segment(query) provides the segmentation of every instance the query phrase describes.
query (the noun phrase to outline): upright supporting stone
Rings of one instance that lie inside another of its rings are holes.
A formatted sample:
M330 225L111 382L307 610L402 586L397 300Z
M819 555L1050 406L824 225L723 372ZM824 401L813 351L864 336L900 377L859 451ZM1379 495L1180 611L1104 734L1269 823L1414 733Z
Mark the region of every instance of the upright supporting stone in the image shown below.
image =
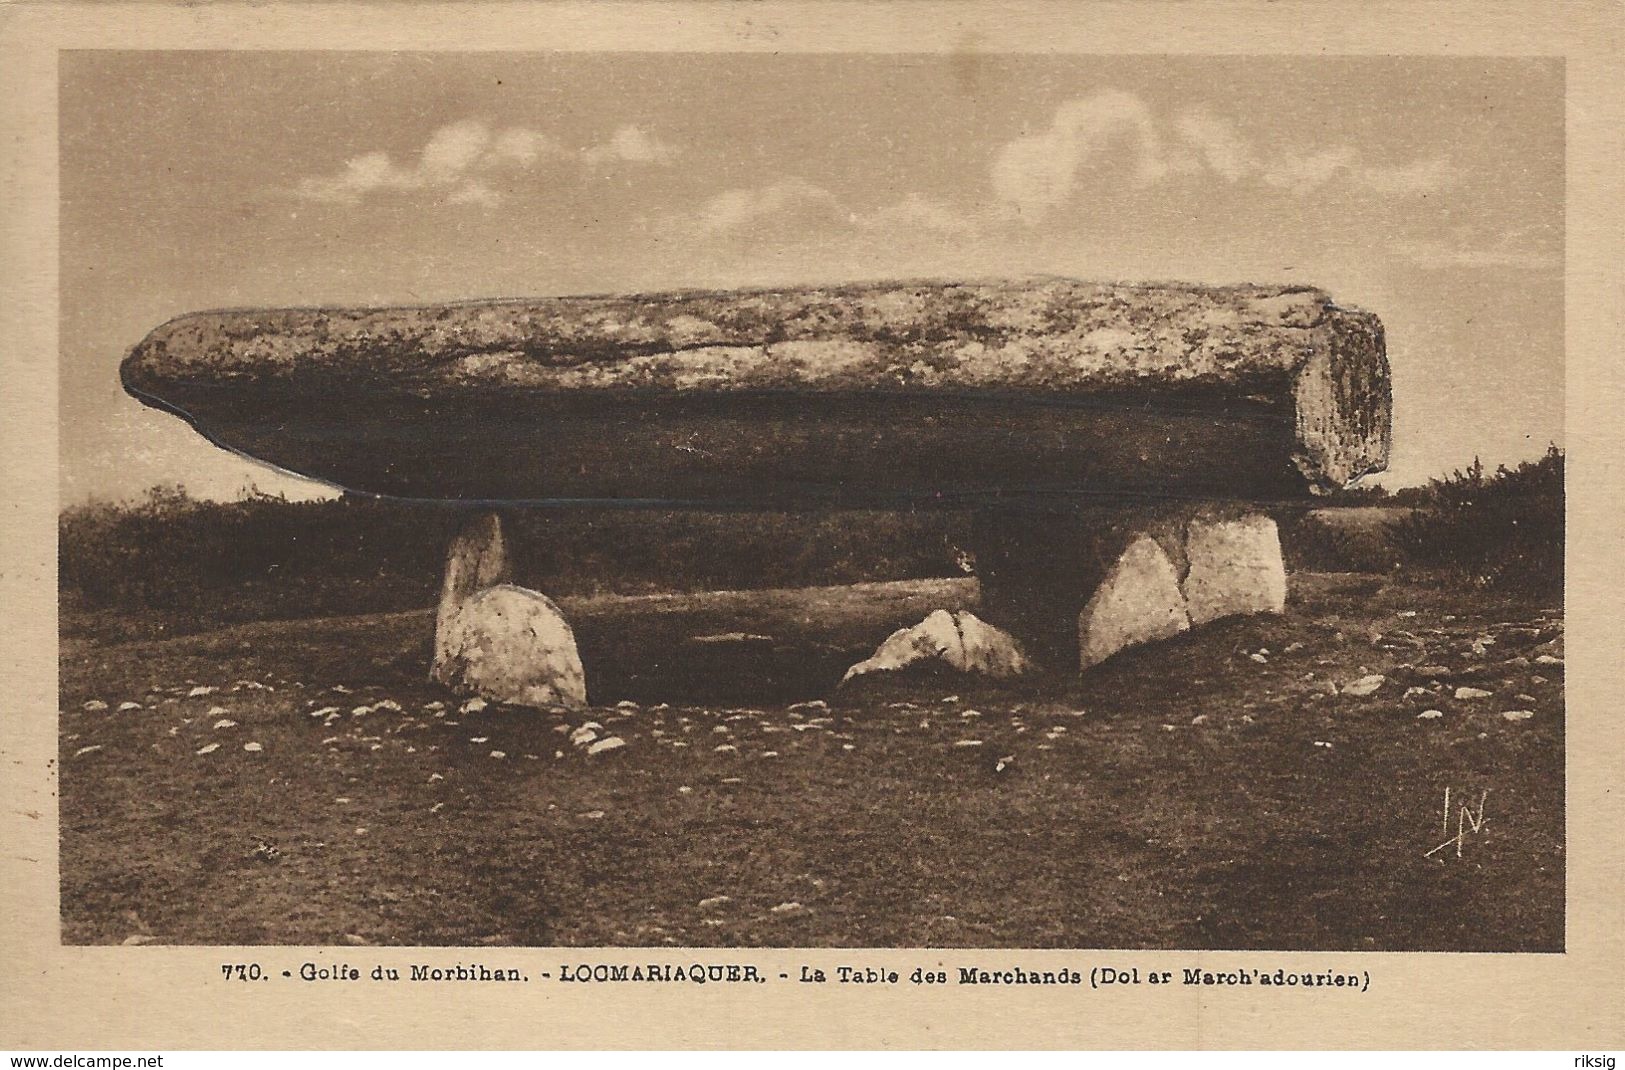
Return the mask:
M1139 535L1124 551L1078 616L1079 666L1084 670L1131 646L1171 638L1189 629L1192 624L1175 565L1157 541L1148 535Z
M1127 647L1171 637L1198 625L1226 616L1283 611L1287 583L1275 521L1238 505L1208 503L1164 506L1103 506L1060 512L1008 510L980 515L973 531L984 614L990 622L1007 629L1055 667L1087 669Z
M1186 543L1188 570L1182 586L1192 624L1200 624L1226 616L1284 612L1286 597L1286 578L1277 524L1273 519L1256 514L1228 520L1193 519L1188 529Z
M453 539L448 550L440 600L437 609L434 653L430 676L434 681L448 684L450 653L447 647L450 621L469 599L482 590L508 582L511 576L511 563L508 557L499 515L493 512L482 512L471 518Z
M543 594L506 582L512 573L498 517L490 512L475 517L451 543L438 611L432 679L459 692L510 705L527 706L584 706L587 701L585 676L572 630L557 606Z

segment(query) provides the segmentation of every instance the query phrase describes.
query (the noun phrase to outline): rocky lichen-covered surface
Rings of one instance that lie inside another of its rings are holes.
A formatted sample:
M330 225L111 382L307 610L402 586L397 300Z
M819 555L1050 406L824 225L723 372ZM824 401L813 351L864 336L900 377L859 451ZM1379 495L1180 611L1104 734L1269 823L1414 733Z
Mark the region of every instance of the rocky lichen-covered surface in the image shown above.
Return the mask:
M211 405L237 405L257 395L346 401L357 420L384 395L405 395L430 401L619 394L720 395L773 393L891 395L997 394L1075 400L1126 396L1174 404L1183 396L1229 399L1292 413L1294 461L1310 485L1338 485L1385 466L1389 443L1390 388L1381 324L1369 313L1339 307L1321 290L1300 287L1097 284L1058 277L1002 281L897 283L767 290L703 291L479 302L412 308L203 311L170 320L137 345L122 366L123 382L142 400L180 410L207 432Z

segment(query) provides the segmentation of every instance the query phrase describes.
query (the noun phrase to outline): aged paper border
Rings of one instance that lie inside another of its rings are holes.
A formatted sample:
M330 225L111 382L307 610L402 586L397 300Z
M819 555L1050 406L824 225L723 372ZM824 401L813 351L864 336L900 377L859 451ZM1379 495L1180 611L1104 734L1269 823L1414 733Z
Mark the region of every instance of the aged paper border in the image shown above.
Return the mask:
M14 4L0 10L0 170L5 260L0 305L0 524L4 705L0 710L4 865L0 886L0 1047L42 1050L273 1048L648 1048L967 1047L1122 1048L1617 1048L1625 1045L1625 848L1618 777L1622 764L1619 549L1618 503L1625 499L1618 344L1625 305L1621 283L1625 16L1610 2L1166 2L1125 2L421 5ZM393 964L458 961L456 950L268 949L63 947L58 943L56 753L56 51L68 48L977 52L1543 55L1567 59L1567 438L1569 467L1567 952L1555 955L873 951L555 952L502 949L501 960L545 970L573 961L750 961L774 972L812 965L1135 965L1165 969L1236 962L1301 969L1352 967L1371 971L1368 994L1173 987L1169 991L828 985L528 985L515 992L456 986L222 985L219 963L254 958L281 968L310 959Z

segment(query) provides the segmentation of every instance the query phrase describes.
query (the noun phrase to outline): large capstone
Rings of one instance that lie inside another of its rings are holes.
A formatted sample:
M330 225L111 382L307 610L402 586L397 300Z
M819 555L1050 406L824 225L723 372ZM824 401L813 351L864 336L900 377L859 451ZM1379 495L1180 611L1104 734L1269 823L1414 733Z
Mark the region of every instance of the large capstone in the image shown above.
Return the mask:
M1385 465L1389 450L1390 382L1380 322L1308 287L1132 285L1045 278L995 282L941 282L494 301L414 308L262 310L195 313L169 321L136 346L122 366L123 384L138 399L182 416L213 441L289 470L359 492L442 500L638 499L668 503L977 503L1011 495L1269 500L1338 487Z

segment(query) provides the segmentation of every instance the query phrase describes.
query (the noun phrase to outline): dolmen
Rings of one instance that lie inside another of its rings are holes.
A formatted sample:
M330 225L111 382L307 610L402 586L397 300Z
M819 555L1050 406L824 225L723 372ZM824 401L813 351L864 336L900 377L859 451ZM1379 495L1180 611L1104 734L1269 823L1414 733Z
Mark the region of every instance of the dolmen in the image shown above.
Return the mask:
M546 596L512 584L496 510L541 503L617 504L653 508L959 508L973 511L982 619L1013 634L1048 662L1086 668L1131 645L1171 636L1221 616L1282 610L1287 586L1272 508L1347 486L1388 463L1392 392L1380 320L1309 287L1102 284L1048 277L484 301L411 308L242 310L189 313L158 327L133 349L120 369L125 388L142 402L178 415L215 444L357 494L462 503L472 518L451 549L437 625L434 677L462 690L522 704L581 704L587 692L568 625Z

